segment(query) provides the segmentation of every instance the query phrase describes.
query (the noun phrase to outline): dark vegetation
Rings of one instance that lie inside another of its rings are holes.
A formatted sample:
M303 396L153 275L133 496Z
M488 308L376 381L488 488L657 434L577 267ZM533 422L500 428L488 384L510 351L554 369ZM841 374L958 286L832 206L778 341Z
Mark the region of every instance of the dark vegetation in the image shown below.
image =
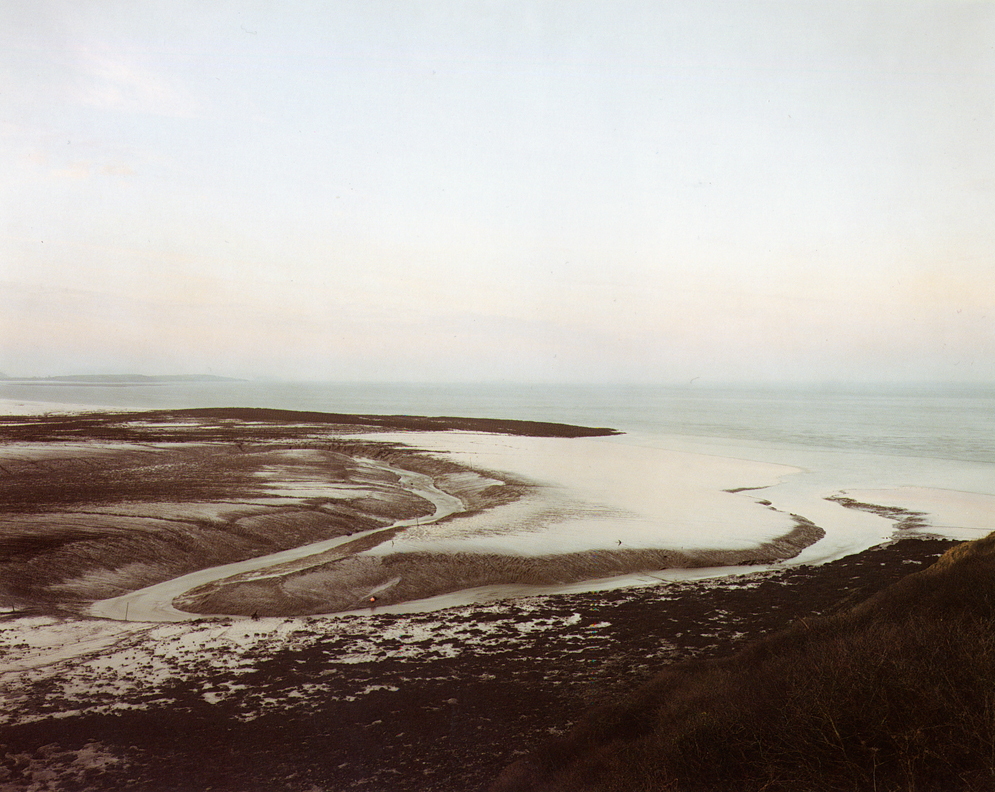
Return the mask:
M624 699L593 711L566 737L549 744L507 770L493 792L663 791L886 790L920 791L992 790L995 778L995 535L953 548L932 567L906 577L858 605L821 616L802 618L788 629L752 644L728 658L674 664Z

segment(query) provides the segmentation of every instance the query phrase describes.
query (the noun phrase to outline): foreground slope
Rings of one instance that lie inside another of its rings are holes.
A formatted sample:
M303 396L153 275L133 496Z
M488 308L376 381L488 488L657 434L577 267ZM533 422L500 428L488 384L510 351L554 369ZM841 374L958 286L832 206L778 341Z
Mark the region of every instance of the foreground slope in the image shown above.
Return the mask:
M828 615L806 619L727 658L674 664L617 704L591 711L569 734L508 768L492 789L496 792L579 792L583 790L898 790L990 790L995 782L995 540L995 534L948 550L932 567L906 577L854 607Z

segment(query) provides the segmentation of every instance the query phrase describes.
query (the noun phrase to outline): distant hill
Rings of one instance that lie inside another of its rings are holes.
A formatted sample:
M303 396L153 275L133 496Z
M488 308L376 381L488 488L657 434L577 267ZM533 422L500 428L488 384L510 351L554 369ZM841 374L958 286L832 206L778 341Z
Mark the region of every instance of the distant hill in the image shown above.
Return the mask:
M134 374L112 375L69 375L46 377L13 378L0 373L0 380L41 383L60 384L112 384L116 385L137 384L155 384L185 382L228 382L245 381L240 379L213 375L163 375L153 376Z

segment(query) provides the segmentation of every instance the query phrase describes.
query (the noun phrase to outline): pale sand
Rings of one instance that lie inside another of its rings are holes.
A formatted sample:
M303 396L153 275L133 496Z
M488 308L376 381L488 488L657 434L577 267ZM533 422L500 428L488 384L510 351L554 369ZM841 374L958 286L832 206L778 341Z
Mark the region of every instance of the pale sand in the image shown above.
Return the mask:
M0 399L0 416L8 415L12 416L56 414L72 414L90 412L121 412L122 408L116 407L26 400L10 399Z
M537 438L461 432L369 435L369 439L384 439L434 451L458 463L484 470L498 471L540 485L537 492L518 501L470 516L459 516L425 528L410 528L392 544L366 551L372 555L407 552L476 552L536 556L595 550L659 548L679 550L748 549L786 534L796 526L791 516L759 503L763 496L749 491L733 493L724 490L769 486L799 470L788 466L623 444L600 438Z
M845 490L842 494L859 502L904 509L909 511L923 513L929 530L953 539L970 540L977 539L995 530L995 495L926 487L899 487L891 489L867 489Z

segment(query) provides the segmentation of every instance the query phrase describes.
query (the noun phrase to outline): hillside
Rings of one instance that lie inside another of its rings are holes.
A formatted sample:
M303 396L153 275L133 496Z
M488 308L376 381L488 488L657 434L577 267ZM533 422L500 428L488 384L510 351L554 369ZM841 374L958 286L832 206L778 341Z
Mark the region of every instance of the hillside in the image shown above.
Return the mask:
M728 658L673 664L620 702L591 711L572 731L508 768L491 792L567 792L623 790L747 791L752 790L991 790L995 774L995 539L994 535L950 549L932 566L902 579L855 606L824 616L800 619L788 629L755 642Z

